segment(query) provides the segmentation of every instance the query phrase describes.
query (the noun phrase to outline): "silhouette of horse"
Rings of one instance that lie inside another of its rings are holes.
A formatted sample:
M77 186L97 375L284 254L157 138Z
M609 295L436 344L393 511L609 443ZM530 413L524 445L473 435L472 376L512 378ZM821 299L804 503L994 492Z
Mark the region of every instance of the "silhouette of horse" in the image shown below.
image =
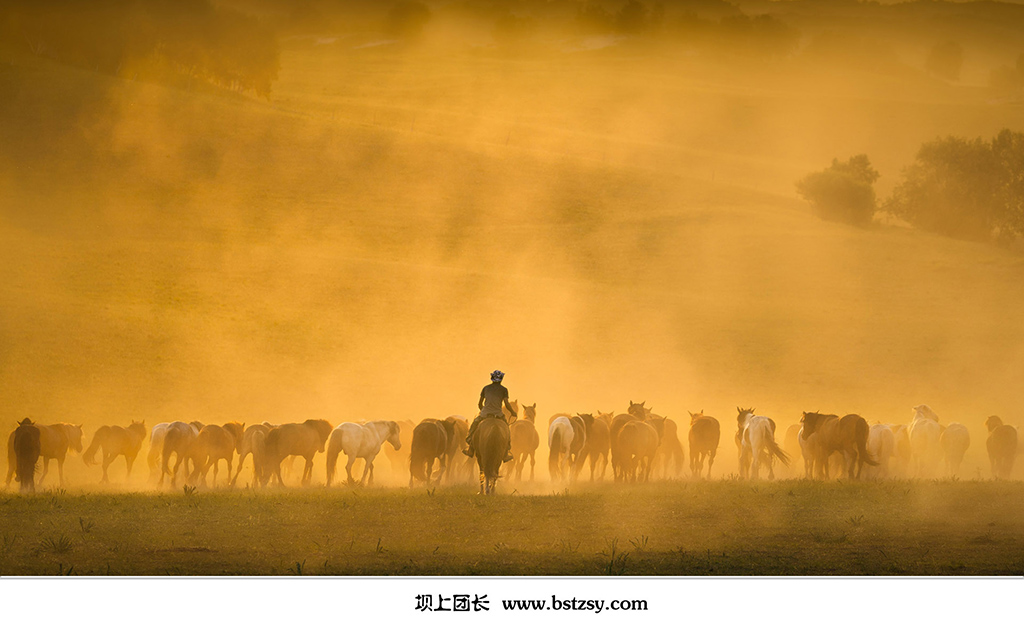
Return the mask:
M947 470L950 476L957 476L965 454L970 444L970 435L965 425L956 422L950 424L940 433L940 443Z
M655 457L655 464L652 472L656 475L660 473L663 478L678 477L682 471L685 458L684 450L678 436L678 425L670 418L664 418L664 430L661 440L661 444Z
M437 479L438 485L446 470L450 438L455 436L453 422L427 418L415 427L412 438L410 456L410 475L409 488L413 487L415 480L429 487L433 468L434 461L439 461L440 469Z
M559 416L553 420L549 426L548 436L549 454L549 474L552 481L560 481L570 478L570 454L574 437L574 428L568 416Z
M239 457L238 467L229 484L234 486L243 468L245 460L249 454L253 455L253 475L252 488L259 483L267 483L262 479L265 465L265 446L266 436L274 426L268 423L260 423L246 427L237 448Z
M636 419L626 422L618 432L617 441L624 480L629 482L648 481L653 467L653 462L660 446L665 423L665 418L653 418L647 421Z
M540 438L535 425L536 403L531 406L523 406L524 415L510 426L510 430L513 459L510 469L515 471L516 481L521 481L522 474L526 459L529 458L531 470L530 481L534 481L535 473L535 454L540 442Z
M896 437L891 427L885 424L875 424L870 427L867 444L867 450L870 455L877 462L877 466L869 466L865 469L864 477L882 479L890 477L890 470L889 463L895 452L896 446Z
M35 425L39 430L43 471L39 479L41 485L48 473L50 460L56 459L58 464L59 485L64 486L63 467L68 450L82 453L82 426L64 423L60 423L52 425ZM14 451L14 431L8 438L8 455L9 467L5 485L9 485L15 472L16 464L16 455Z
M911 458L916 476L935 476L936 468L941 456L941 448L940 443L941 429L938 416L929 406L921 404L913 408L913 419L907 428L909 434Z
M203 426L199 423L187 423L180 421L166 423L160 444L161 450L161 469L159 484L163 486L165 475L171 474L171 485L175 487L178 472L183 463L187 478L198 466L197 462L191 457L191 447ZM176 460L173 468L169 468L170 459L173 454ZM192 463L192 470L189 469L189 463Z
M691 422L688 436L691 472L696 478L702 478L704 459L708 458L708 469L707 478L710 479L711 471L720 441L720 425L716 418L704 415L702 411L696 414L689 411Z
M213 479L211 485L216 485L219 463L223 459L227 465L227 474L226 481L230 482L234 453L241 445L244 429L244 423L230 422L223 425L207 425L200 430L190 448L190 454L195 466L190 480L194 483L201 481L205 487L206 477L211 467L213 468Z
M804 412L801 420L802 426L802 437L806 440L819 474L824 479L829 479L829 457L834 453L840 453L843 458L845 471L850 479L859 478L864 464L876 466L877 462L871 458L867 450L867 442L870 428L863 418L855 414L850 414L840 418L836 415L813 412Z
M103 474L101 482L105 483L109 482L107 473L110 465L118 456L124 456L127 468L126 479L130 477L133 464L146 437L146 429L143 421L139 422L133 421L128 427L112 426L101 426L95 434L92 442L83 455L83 460L86 465L93 465L97 450L102 449L103 456L102 465Z
M601 465L599 478L603 480L609 462L610 442L610 434L608 422L602 418L594 418L592 414L578 414L579 418L583 420L585 427L585 445L579 456L576 472L580 471L585 461L589 458L590 472L590 481L594 480L596 466Z
M156 481L161 475L161 459L164 440L172 422L163 422L153 426L150 432L149 447L149 451L147 455L147 462L150 472L150 481Z
M740 478L759 478L760 463L766 460L769 470L769 479L773 478L772 460L776 456L784 465L788 466L789 457L777 444L774 438L775 426L774 421L766 417L754 415L754 408L747 409L737 408L739 413L737 419L738 428L737 435L740 448Z
M993 477L997 479L1001 478L1008 479L1012 471L1017 452L1018 442L1018 434L1017 429L1009 425L1004 424L999 417L994 415L986 418L985 425L989 432L986 444L991 466Z
M24 493L35 492L35 477L36 465L41 455L41 435L39 427L26 418L19 423L12 435L16 477L20 485L19 490Z
M326 444L333 428L328 421L321 419L309 419L301 423L284 424L270 430L266 437L266 457L270 475L276 477L280 485L284 485L281 475L281 463L288 456L298 456L306 460L301 481L302 485L308 485L312 479L313 469L313 460L316 453L325 451Z
M365 424L343 423L337 426L330 434L327 451L327 486L331 485L336 468L337 459L340 452L344 451L347 457L346 470L349 485L353 484L352 467L357 458L363 459L365 463L362 475L359 482L360 485L373 485L374 459L379 454L384 441L397 450L401 449L400 428L397 422L388 420L376 420Z
M467 443L469 424L464 417L452 415L445 418L445 422L450 423L452 432L449 436L446 465L444 476L445 480L448 484L458 480L468 481L472 476L474 460L462 452L468 447Z
M490 495L494 492L502 463L510 442L510 432L509 425L503 419L495 418L487 418L480 422L474 434L473 446L480 472L480 492Z
M618 442L618 435L621 430L627 423L638 420L643 420L645 413L643 407L643 403L639 404L635 404L631 401L628 413L621 413L613 417L609 423L610 451L611 460L615 481L620 481L624 479L623 462L623 455Z

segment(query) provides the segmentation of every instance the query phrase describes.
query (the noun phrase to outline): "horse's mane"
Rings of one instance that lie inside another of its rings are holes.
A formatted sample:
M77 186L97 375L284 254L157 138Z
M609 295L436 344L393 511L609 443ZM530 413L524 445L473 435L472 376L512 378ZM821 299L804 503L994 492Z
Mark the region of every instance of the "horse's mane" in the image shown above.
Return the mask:
M810 436L824 420L832 418L838 419L838 416L834 414L826 414L815 412L803 412L802 420L804 433L803 434L804 439Z

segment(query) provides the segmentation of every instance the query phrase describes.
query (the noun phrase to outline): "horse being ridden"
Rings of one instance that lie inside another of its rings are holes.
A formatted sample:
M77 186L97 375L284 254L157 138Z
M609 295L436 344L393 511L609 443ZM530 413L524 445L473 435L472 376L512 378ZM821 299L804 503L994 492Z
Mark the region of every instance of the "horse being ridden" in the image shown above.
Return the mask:
M475 454L480 472L480 493L493 494L504 457L508 450L511 436L508 424L502 418L486 418L480 422L470 441L470 445L476 450Z
M337 458L340 452L344 451L347 457L346 470L349 484L353 484L352 467L358 457L365 461L364 469L359 484L373 485L373 462L385 440L396 450L401 449L400 428L397 422L388 420L369 421L367 424L343 423L337 426L330 434L327 452L327 486L331 485L336 467Z
M93 465L97 450L102 449L103 456L102 465L103 474L101 482L108 483L108 468L117 456L124 456L127 468L126 479L130 477L133 464L146 437L146 429L143 421L139 422L133 421L128 427L112 426L103 426L98 429L90 445L83 455L83 460L86 465Z

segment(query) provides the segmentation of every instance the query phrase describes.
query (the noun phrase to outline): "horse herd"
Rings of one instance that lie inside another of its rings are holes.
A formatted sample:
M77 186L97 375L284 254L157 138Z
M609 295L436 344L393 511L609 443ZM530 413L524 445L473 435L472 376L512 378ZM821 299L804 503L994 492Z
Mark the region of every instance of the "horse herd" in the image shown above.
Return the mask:
M297 457L305 460L300 481L305 486L312 481L314 455L326 454L326 485L333 485L340 454L346 454L345 470L348 484L373 484L375 458L383 450L393 466L409 472L409 487L471 480L478 472L481 492L492 493L503 468L505 478L521 481L528 462L532 482L541 438L536 420L536 404L519 407L515 401L505 418L485 418L475 432L475 458L464 456L469 423L461 416L413 421L345 422L335 427L321 418L279 425L230 422L222 425L178 421L156 424L149 432L148 462L151 481L196 487L217 484L220 464L225 463L224 485L235 485L248 458L252 456L252 488L285 483L282 469L289 471ZM869 424L862 416L804 412L800 421L787 429L782 447L776 441L776 422L749 409L738 408L736 438L740 478L758 479L763 467L773 479L775 461L788 465L797 454L804 459L804 477L830 479L833 470L850 479L935 476L942 461L949 475L957 475L971 437L962 423L939 424L939 417L926 405L915 406L910 424ZM561 413L550 416L547 431L549 476L555 482L575 481L588 466L590 480L604 480L610 463L615 482L645 482L656 476L678 476L683 472L684 453L676 422L632 401L625 413ZM43 426L24 419L9 437L7 486L16 474L22 491L35 491L37 466L42 461L41 481L47 477L51 460L57 460L59 482L64 483L64 464L68 451L79 452L88 466L101 454L102 482L108 482L108 469L117 457L124 457L128 476L147 436L145 422L100 427L83 453L83 427L64 423ZM702 412L690 413L688 440L691 473L694 478L710 478L722 434L719 420ZM1017 430L991 415L984 423L989 432L986 446L994 478L1009 478L1018 451ZM357 459L365 461L358 481L352 473ZM504 468L502 460L509 445L514 459Z

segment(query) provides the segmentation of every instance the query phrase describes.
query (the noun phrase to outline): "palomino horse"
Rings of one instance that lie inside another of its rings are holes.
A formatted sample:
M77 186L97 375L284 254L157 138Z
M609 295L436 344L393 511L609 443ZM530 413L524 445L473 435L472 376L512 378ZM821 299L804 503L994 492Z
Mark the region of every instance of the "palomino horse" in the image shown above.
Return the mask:
M20 491L24 493L35 491L35 475L36 465L41 455L41 430L26 417L20 423L13 433L12 440L15 459L15 470L17 479L20 485Z
M957 476L965 454L970 444L970 435L965 425L956 422L950 424L940 433L940 445L947 470L950 476Z
M654 461L660 445L665 423L665 418L652 418L646 421L642 420L633 420L625 423L618 432L617 443L623 475L623 480L632 482L649 480Z
M549 426L548 436L549 454L549 474L552 481L568 480L570 476L570 453L574 437L574 428L568 416L559 416L553 420Z
M381 447L385 441L398 451L401 447L400 428L397 422L388 420L376 420L365 424L343 423L334 428L330 435L327 450L327 486L331 485L335 471L339 453L343 451L347 455L346 471L349 484L353 484L352 467L357 458L363 459L365 463L362 475L359 482L360 485L373 485L373 463L376 456L380 453Z
M235 474L231 479L230 484L234 486L242 470L246 457L251 454L253 458L253 475L252 488L259 484L266 485L266 479L264 479L265 457L265 448L266 436L274 426L268 423L258 423L245 428L238 446L239 461Z
M935 476L938 463L941 457L941 450L940 443L941 429L938 416L929 406L921 404L913 408L913 419L908 428L911 457L914 467L915 476L922 477L928 477Z
M452 422L429 418L424 420L414 428L411 443L409 468L410 472L409 488L413 487L415 480L430 486L434 462L439 460L440 470L437 479L438 484L447 469L449 439L454 436L454 426Z
M97 450L102 449L103 456L102 465L103 474L101 482L108 483L108 468L117 456L124 455L127 468L126 478L130 477L133 464L146 437L146 429L143 421L139 422L133 421L128 427L112 426L103 426L98 429L91 444L82 456L86 465L93 465Z
M696 413L689 412L691 419L690 429L688 435L691 473L698 478L702 477L704 460L708 458L708 469L707 478L710 479L711 471L720 441L720 425L716 418L704 415L703 411Z
M801 421L803 425L801 436L807 441L812 454L814 464L818 469L818 474L825 479L829 479L829 457L834 453L839 453L843 456L845 472L850 479L859 478L864 464L876 466L877 462L871 458L867 450L867 442L870 428L864 418L852 413L841 418L836 415L813 412L804 412Z
M535 425L536 403L531 406L523 406L524 413L522 418L513 423L510 427L511 442L513 458L513 465L509 468L515 471L516 481L521 481L523 469L527 458L529 458L531 470L530 481L534 481L535 471L535 454L540 442L540 438Z
M309 419L301 423L292 423L281 425L268 432L266 440L266 459L270 474L277 478L279 485L284 485L281 475L281 463L286 457L293 456L303 457L305 464L301 481L302 485L308 485L312 479L313 469L313 460L316 453L324 451L333 427L328 421L321 419Z
M1008 479L1012 471L1016 456L1018 444L1018 433L1015 427L1004 424L999 417L994 415L986 418L985 425L989 432L986 444L991 466L993 477L997 479L1001 478Z
M590 472L590 481L594 480L596 466L601 465L599 478L603 480L609 462L610 442L610 433L608 423L604 418L595 418L590 414L578 414L585 424L586 443L580 455L576 469L577 473L581 470L584 462L589 458Z
M510 431L509 426L504 419L496 418L485 418L478 425L472 442L480 472L480 492L490 495L494 493L497 480L499 476L501 465L510 443Z
M172 487L176 484L176 480L179 469L184 462L186 478L190 475L189 465L191 461L194 470L199 467L191 456L191 447L203 426L198 423L187 423L180 421L175 422L167 423L161 441L161 472L159 480L159 484L163 486L165 475L170 474ZM173 454L176 460L173 468L169 468L170 460Z
M62 423L51 425L34 425L39 429L40 435L41 456L43 465L43 470L39 480L40 484L44 481L48 473L50 460L56 459L58 466L59 485L64 486L63 466L68 450L82 453L82 426ZM14 432L12 432L8 441L8 452L9 468L5 483L9 485L15 472L16 464L16 454L14 450Z
M870 427L867 444L867 450L871 457L877 462L877 466L868 466L864 473L865 478L879 479L888 478L890 474L889 463L895 452L896 446L896 437L889 425L883 424L875 424Z
M758 479L760 464L766 457L769 470L769 478L773 478L772 463L773 458L777 457L784 465L788 466L789 457L777 444L774 438L775 425L773 421L766 417L754 415L754 408L747 409L737 408L739 413L737 418L738 430L737 435L740 448L740 477Z
M201 479L204 487L206 483L206 477L211 467L213 468L213 478L212 485L216 485L219 463L221 459L227 463L227 474L226 481L230 482L234 453L240 447L245 427L244 423L230 422L222 426L218 425L207 425L200 430L191 447L190 453L195 465L191 480L195 483Z

